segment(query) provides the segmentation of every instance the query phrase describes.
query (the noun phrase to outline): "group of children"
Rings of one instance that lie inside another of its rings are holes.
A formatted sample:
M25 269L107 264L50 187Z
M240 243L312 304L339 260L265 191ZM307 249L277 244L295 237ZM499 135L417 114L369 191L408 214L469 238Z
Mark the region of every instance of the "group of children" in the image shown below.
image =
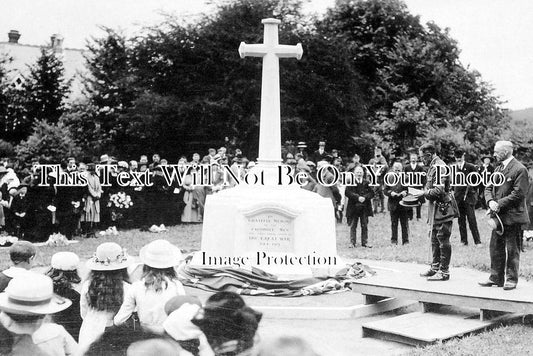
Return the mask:
M113 242L106 242L98 246L93 257L87 261L88 276L83 282L78 273L79 257L71 252L59 252L52 256L50 269L44 274L30 271L37 251L31 243L24 241L17 242L11 246L9 253L13 266L0 273L0 354L23 355L200 355L251 355L261 314L246 305L240 295L229 292L214 293L203 305L197 297L185 295L185 289L178 279L176 270L183 260L180 249L166 240L154 240L141 249L139 255L141 264L136 264L121 246Z

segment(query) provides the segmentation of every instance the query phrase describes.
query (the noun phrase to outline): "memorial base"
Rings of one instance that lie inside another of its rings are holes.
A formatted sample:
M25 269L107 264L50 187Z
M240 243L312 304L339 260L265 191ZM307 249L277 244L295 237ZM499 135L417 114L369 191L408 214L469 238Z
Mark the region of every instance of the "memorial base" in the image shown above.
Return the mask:
M201 251L193 260L193 264L206 266L225 267L241 265L254 266L277 275L288 275L311 276L314 269L325 270L343 268L342 263L336 253L336 237L334 212L331 200L295 186L266 186L256 185L250 186L242 184L234 188L228 189L207 197L202 234Z

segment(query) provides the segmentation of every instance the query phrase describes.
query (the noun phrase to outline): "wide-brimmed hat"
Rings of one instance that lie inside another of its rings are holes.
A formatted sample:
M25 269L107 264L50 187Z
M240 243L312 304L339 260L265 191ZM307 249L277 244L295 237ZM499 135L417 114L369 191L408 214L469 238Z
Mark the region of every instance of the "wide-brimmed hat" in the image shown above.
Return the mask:
M153 268L162 269L174 267L179 265L183 259L180 249L166 240L159 239L153 241L141 248L139 256L142 263Z
M407 207L416 207L420 205L421 205L419 198L413 195L408 195L403 198L402 199L399 204L402 206Z
M132 259L121 246L116 243L112 242L108 242L100 244L97 248L95 255L90 259L86 263L87 268L91 270L102 271L117 270L121 269L126 268L132 263Z
M80 260L76 254L72 252L63 251L54 254L51 259L51 267L55 269L66 271L72 271L77 270Z
M53 282L50 277L40 274L32 272L28 272L23 275L15 277L11 280L3 293L0 293L0 310L13 314L36 315L44 315L56 313L66 309L71 306L72 302L53 293Z

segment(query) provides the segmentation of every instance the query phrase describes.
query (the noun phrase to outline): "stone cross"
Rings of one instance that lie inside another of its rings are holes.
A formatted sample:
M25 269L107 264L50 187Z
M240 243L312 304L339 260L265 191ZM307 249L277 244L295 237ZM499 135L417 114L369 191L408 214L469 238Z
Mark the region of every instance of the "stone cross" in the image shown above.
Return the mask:
M264 25L264 40L262 44L248 44L241 42L238 50L241 58L248 56L263 57L261 101L259 150L258 162L261 167L279 165L281 162L281 138L280 115L280 105L279 58L296 58L299 60L304 52L300 43L295 46L291 45L280 45L278 42L278 26L282 21L270 18L261 20Z

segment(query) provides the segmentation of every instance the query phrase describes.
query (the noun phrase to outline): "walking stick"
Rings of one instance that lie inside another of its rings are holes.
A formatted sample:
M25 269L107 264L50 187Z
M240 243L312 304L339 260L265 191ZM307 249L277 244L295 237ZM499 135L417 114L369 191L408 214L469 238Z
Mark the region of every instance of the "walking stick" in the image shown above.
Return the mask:
M433 207L431 214L432 215L428 216L428 217L430 221L430 228L428 233L429 241L428 248L427 263L431 265L433 260L432 257L432 234L434 223L436 204L434 202ZM428 209L428 214L430 213L429 210L431 209Z

